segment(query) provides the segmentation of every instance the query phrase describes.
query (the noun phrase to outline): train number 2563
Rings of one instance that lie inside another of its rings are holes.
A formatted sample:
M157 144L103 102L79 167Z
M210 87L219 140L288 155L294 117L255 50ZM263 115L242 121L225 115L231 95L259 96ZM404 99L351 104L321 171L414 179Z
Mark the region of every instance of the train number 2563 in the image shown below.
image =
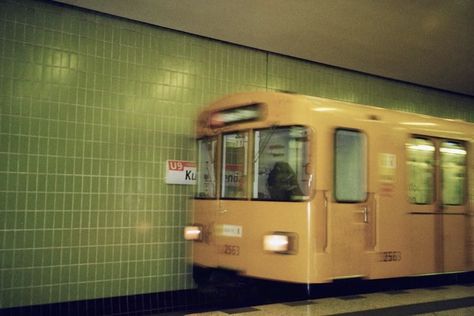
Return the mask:
M225 244L223 250L224 254L229 255L238 256L240 253L240 247L235 245L231 245Z
M379 261L384 262L389 262L400 261L402 260L402 256L400 251L385 251L379 253Z

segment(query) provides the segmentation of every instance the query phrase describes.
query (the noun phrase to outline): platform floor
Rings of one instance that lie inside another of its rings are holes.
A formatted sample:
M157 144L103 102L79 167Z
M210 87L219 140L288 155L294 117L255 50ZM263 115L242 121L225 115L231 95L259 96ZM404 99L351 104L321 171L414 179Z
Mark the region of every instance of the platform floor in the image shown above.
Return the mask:
M381 315L385 316L396 315L474 315L474 283L465 285L456 285L404 290L328 298L256 306L201 313L194 313L185 315L215 316L222 315L243 315L247 316L260 315L282 315L286 316L309 315Z

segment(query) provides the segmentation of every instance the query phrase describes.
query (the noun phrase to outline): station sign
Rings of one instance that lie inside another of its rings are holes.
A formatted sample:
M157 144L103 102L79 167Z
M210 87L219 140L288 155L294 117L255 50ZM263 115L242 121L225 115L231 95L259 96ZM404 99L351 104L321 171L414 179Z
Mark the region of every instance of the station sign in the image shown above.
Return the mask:
M191 161L175 160L166 160L166 177L165 182L168 184L175 184L192 185L196 184L196 163Z

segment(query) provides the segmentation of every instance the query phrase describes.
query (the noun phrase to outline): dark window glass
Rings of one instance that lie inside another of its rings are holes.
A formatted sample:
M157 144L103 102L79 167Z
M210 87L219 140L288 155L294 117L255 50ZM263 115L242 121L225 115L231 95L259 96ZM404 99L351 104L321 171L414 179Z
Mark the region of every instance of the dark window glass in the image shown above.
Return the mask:
M306 199L308 196L310 177L308 173L308 139L307 130L302 127L286 127L284 128L273 128L255 131L254 134L254 164L253 199L288 201L297 201Z

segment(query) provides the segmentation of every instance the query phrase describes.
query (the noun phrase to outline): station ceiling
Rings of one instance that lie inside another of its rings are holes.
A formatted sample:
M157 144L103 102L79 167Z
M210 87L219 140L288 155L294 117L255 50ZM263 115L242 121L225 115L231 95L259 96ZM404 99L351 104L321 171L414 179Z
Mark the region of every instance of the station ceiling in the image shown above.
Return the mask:
M65 3L193 34L343 68L403 81L474 96L474 1L470 0L298 0L88 0L57 0Z

